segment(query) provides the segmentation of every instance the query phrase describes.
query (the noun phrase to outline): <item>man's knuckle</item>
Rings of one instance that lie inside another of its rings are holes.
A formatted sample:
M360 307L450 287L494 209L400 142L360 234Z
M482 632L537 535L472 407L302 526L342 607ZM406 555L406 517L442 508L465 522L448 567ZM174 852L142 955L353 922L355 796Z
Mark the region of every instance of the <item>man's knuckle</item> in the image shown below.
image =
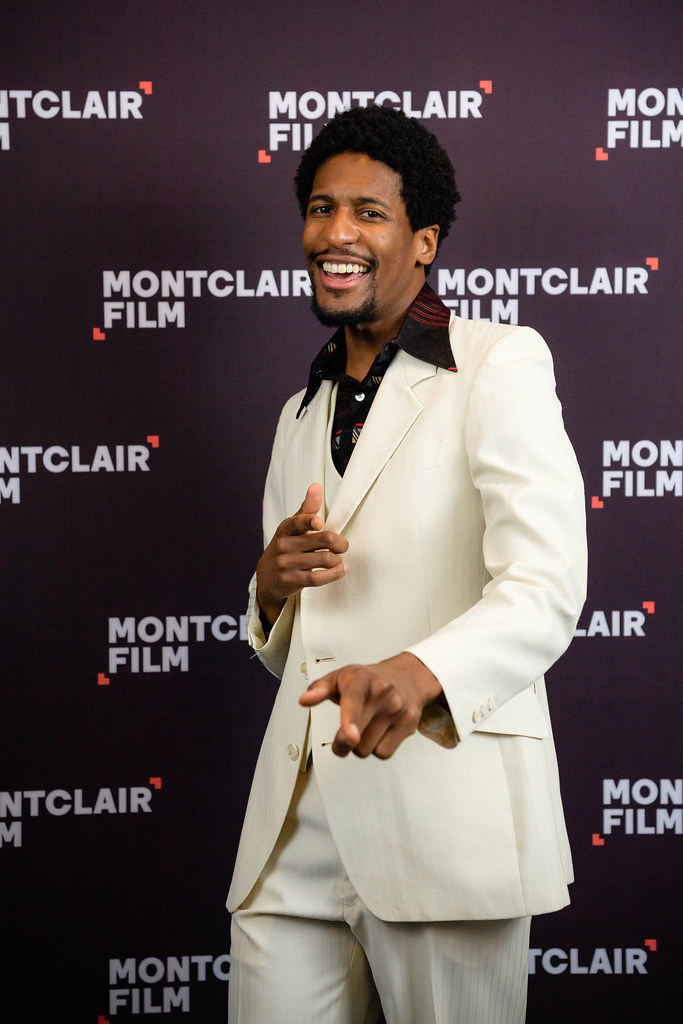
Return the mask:
M397 715L405 713L405 703L399 692L393 691L387 695L386 702L388 712L393 715Z
M416 708L411 706L406 709L406 723L412 733L417 729L421 716L420 711Z
M371 680L370 689L373 696L377 698L386 700L388 699L393 688L392 684L384 677L375 675Z

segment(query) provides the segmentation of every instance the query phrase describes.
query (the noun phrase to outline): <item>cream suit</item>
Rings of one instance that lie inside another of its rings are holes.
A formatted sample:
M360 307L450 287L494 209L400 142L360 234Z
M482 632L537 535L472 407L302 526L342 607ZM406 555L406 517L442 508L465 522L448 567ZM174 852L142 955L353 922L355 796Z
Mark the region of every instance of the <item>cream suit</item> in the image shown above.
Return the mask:
M441 369L399 351L388 368L347 469L325 514L325 527L347 537L349 573L342 581L306 590L289 599L266 642L251 585L250 642L268 669L282 679L257 765L228 902L232 911L248 896L278 838L305 752L310 748L328 825L349 879L370 911L385 922L517 918L554 910L567 903L571 868L543 675L569 644L584 599L586 562L583 487L578 464L564 430L549 351L539 335L530 329L451 317L450 336L457 373ZM421 726L388 761L335 757L329 745L339 726L338 706L326 701L309 712L297 703L307 684L345 663L372 663L404 650L412 651L440 679L452 718L435 705L426 708ZM266 544L281 521L298 510L309 483L323 482L328 464L331 384L327 381L297 420L301 393L286 403L277 430L264 500L264 531Z

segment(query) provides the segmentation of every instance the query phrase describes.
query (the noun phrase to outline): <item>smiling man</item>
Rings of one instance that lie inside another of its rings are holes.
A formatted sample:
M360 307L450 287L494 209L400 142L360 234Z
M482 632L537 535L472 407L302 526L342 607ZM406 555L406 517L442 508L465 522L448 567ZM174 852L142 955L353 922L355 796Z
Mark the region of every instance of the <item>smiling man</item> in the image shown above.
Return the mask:
M316 316L337 331L312 363L307 388L287 402L278 425L264 499L265 549L251 584L250 643L281 682L252 787L228 904L233 912L230 1024L371 1024L382 1008L387 1024L521 1024L525 1016L530 916L566 905L571 869L543 676L570 641L584 599L585 525L581 475L562 424L549 351L535 331L454 317L426 283L426 274L453 221L458 198L450 159L432 134L397 110L372 107L343 112L326 125L303 156L295 181Z

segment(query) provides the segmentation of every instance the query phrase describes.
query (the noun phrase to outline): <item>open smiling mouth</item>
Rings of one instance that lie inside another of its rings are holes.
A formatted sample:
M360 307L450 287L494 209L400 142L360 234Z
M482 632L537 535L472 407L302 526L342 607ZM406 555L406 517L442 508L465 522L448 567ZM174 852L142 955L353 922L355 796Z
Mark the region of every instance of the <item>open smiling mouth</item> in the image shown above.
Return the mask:
M323 270L326 274L345 275L361 275L367 273L369 267L357 263L349 262L345 263L326 260L320 264Z
M343 260L338 258L319 258L316 262L319 273L319 281L329 292L338 292L353 288L357 283L367 278L372 265L352 259Z

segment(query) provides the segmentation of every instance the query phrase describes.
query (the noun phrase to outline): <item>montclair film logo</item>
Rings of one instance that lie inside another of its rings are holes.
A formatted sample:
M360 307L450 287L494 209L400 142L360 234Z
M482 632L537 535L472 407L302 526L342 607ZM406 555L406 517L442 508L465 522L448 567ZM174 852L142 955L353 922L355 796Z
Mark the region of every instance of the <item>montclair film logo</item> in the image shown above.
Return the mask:
M160 617L148 616L138 619L132 616L110 617L108 621L108 634L109 648L107 673L98 672L98 686L111 685L111 677L120 672L135 674L167 674L175 671L188 672L190 667L190 652L196 645L214 641L225 643L237 639L247 642L246 616L198 614Z
M0 447L0 503L20 504L21 500L22 475L33 476L43 472L53 476L68 473L80 476L84 474L150 472L149 460L152 450L159 448L159 435L147 435L146 444L84 445L73 445L68 448L60 444L42 445L12 445L8 447Z
M676 145L683 146L683 89L678 87L658 88L651 87L640 90L633 88L609 88L607 95L608 120L606 127L606 148L596 147L595 158L599 161L608 161L610 155L609 151L618 148L664 150Z
M646 939L644 943L645 948L637 947L608 949L604 947L599 947L589 951L574 947L567 950L555 947L547 949L533 948L529 949L528 970L529 975L543 974L558 975L568 973L574 975L597 975L648 974L647 965L649 952L657 952L657 939Z
M630 609L615 609L606 611L601 609L590 610L584 609L574 634L575 638L579 637L642 638L646 637L646 629L647 617L655 614L655 601L643 601L642 608Z
M187 300L209 299L267 299L311 297L309 273L304 269L264 269L249 271L242 269L132 269L104 270L102 274L102 318L92 331L92 340L103 341L114 328L141 329L185 328L187 321ZM619 296L648 295L649 275L659 269L659 258L648 257L643 266L552 267L440 268L437 274L437 291L445 303L462 317L516 325L520 315L520 297L547 296Z
M632 498L663 498L683 496L683 439L664 440L640 439L635 441L625 440L604 440L602 444L602 494L592 496L591 505L593 509L603 509L605 500L617 497Z
M55 91L51 89L28 90L24 89L0 89L0 151L9 151L11 143L10 119L25 121L30 118L45 120L56 118L72 121L113 120L139 120L143 118L142 108L144 97L152 94L152 81L139 81L139 91L133 90L89 90L83 95L67 90Z
M86 788L41 790L0 791L0 847L7 845L21 848L23 844L23 826L25 817L34 818L41 816L62 817L66 815L83 816L144 814L152 812L152 801L154 794L162 789L162 778L150 777L149 785L137 786L102 787L93 793Z
M605 846L607 837L622 836L662 836L666 834L683 835L683 778L667 778L656 780L645 778L635 780L610 778L603 780L602 789L603 812L602 817L602 832L592 834L592 846Z
M342 111L353 107L390 106L420 120L482 118L484 98L493 92L492 80L480 80L477 88L458 90L425 90L417 94L410 90L384 89L380 91L356 90L329 91L325 93L309 90L299 93L293 90L268 92L268 147L258 151L259 163L271 163L271 154L282 149L299 152L307 148L313 139L317 123L326 122Z
M121 1012L134 1015L167 1014L175 1010L190 1012L191 994L194 985L215 979L220 983L229 982L231 958L229 954L214 956L204 954L160 957L148 956L138 960L132 957L109 959L109 998L108 1015L114 1016ZM99 1024L107 1024L107 1018L101 1015L98 1019Z

